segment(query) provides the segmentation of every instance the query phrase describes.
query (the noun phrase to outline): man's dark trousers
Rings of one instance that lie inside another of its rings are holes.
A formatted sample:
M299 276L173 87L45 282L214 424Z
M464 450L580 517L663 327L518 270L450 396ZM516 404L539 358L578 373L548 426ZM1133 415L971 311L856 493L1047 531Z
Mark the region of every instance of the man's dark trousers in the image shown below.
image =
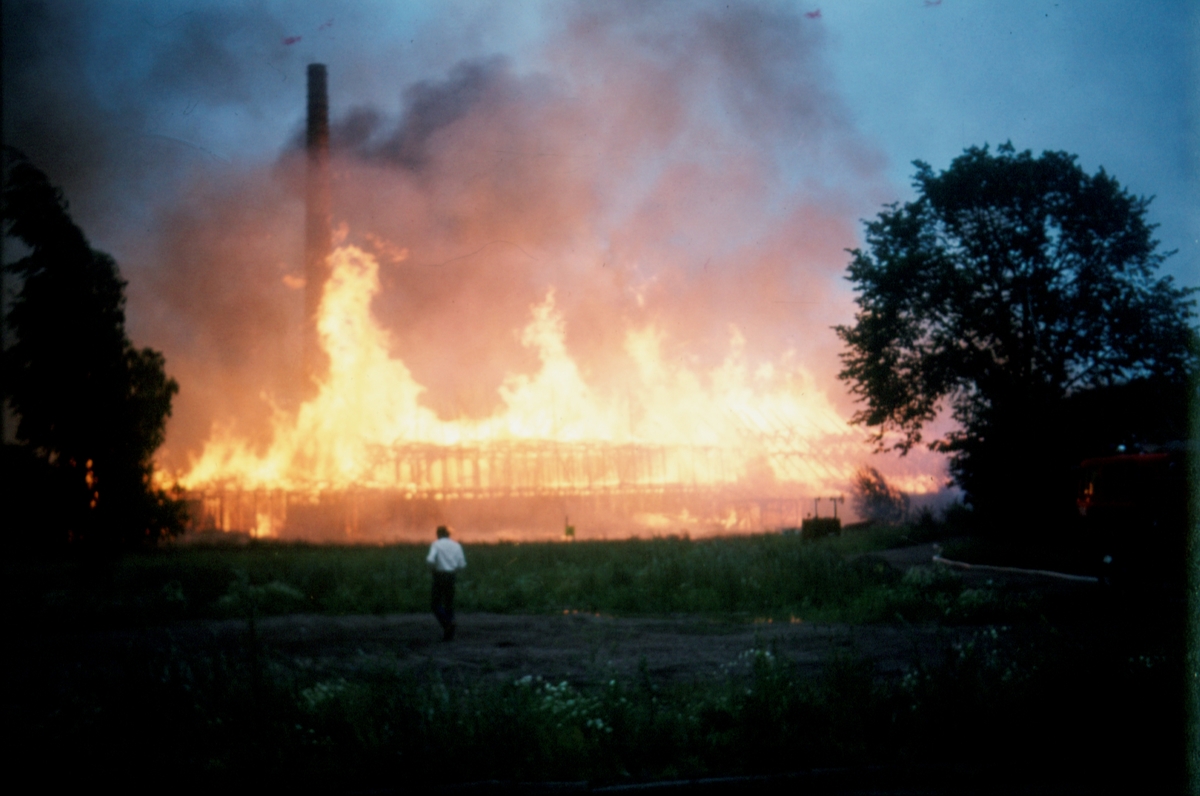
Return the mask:
M439 572L435 571L433 575L432 598L432 610L444 630L444 638L448 640L453 638L455 629L454 618L454 605L456 572Z

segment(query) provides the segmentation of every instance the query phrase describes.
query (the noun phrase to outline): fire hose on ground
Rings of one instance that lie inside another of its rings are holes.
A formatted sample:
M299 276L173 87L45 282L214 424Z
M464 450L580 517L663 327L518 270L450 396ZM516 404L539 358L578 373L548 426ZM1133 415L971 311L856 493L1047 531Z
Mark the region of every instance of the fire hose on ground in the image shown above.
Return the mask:
M1078 575L1047 570L1028 569L1013 567L989 565L979 565L945 558L941 556L942 547L935 545L935 552L932 558L933 563L955 568L974 571L1043 576L1078 582L1099 583L1099 578L1094 576Z

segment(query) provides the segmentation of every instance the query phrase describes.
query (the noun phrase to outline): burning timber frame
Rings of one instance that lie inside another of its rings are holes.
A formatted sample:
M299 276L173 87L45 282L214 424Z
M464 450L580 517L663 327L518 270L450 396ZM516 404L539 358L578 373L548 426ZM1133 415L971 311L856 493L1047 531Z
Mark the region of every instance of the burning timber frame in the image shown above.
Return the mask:
M354 487L336 488L316 483L291 489L244 488L234 483L212 484L189 495L196 530L243 531L255 536L338 540L383 541L427 534L432 524L450 520L485 531L524 526L550 534L561 531L565 514L577 518L581 526L627 529L633 516L684 515L700 521L719 517L727 530L757 530L766 525L780 526L800 523L799 499L757 496L741 483L746 452L715 446L678 446L546 441L496 441L483 444L404 444L374 449L364 478Z
M800 501L789 488L787 497L761 497L761 491L773 492L771 472L797 483L829 482L831 474L810 449L808 441L786 422L770 413L748 413L725 409L745 432L745 447L648 445L528 440L449 445L405 443L371 449L363 472L352 487L303 482L286 488L250 488L234 482L210 483L189 493L193 530L243 531L253 535L303 539L386 541L415 533L426 537L432 523L458 522L486 533L507 528L562 530L569 515L577 525L629 530L639 516L686 518L729 530L800 524ZM327 66L308 64L306 145L305 276L302 387L314 390L329 364L317 335L317 312L330 271L328 259L332 248L332 207ZM747 478L747 464L760 476Z
M705 485L736 483L740 468L725 449L713 446L615 445L545 441L511 441L474 445L401 445L375 451L375 472L393 471L393 485L414 496L453 499L558 495L620 494L660 490L665 487L692 489Z

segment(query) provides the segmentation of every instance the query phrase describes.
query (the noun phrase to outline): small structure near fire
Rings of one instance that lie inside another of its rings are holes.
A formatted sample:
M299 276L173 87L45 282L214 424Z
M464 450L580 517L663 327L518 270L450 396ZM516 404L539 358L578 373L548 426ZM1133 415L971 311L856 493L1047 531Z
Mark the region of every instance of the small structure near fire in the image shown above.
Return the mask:
M844 503L844 496L824 498L833 503L833 517L821 518L819 514L819 504L822 498L818 497L814 499L814 515L803 520L801 527L801 537L807 539L820 538L828 536L840 536L841 528L841 521L837 514L837 507L839 503Z

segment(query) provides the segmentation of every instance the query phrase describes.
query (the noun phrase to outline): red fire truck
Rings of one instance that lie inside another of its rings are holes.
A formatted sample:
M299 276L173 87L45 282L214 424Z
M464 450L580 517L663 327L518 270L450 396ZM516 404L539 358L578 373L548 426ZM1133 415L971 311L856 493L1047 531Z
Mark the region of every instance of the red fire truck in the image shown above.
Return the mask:
M1098 574L1102 583L1115 586L1141 586L1181 588L1186 580L1186 560L1188 531L1188 464L1186 447L1180 446L1176 449L1146 453L1127 453L1085 460L1081 464L1080 487L1076 502L1086 532L1097 558Z

